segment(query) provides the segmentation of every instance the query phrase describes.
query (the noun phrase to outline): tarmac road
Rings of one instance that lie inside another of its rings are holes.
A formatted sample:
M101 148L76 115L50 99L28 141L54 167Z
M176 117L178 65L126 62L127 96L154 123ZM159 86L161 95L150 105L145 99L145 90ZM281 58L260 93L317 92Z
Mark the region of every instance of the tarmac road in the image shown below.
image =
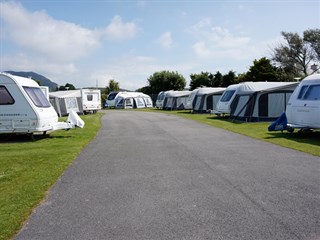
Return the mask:
M161 113L130 111L108 111L102 120L102 127L98 135L83 151L50 191L47 199L37 208L16 238L26 240L68 239L75 240L101 239L120 240L163 240L167 239L192 240L212 239L223 240L320 240L320 158L256 140L196 122Z

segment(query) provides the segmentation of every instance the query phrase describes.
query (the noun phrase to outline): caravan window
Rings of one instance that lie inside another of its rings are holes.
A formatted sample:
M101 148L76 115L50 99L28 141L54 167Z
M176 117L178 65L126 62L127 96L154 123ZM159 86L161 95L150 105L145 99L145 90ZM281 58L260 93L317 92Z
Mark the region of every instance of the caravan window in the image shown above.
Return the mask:
M15 102L13 98L6 88L5 86L0 86L0 105L11 105L15 103L13 102Z
M307 85L303 86L302 86L299 93L298 98L299 99L303 99L303 97L308 87Z
M224 96L222 96L220 101L222 102L226 102L230 101L230 100L235 92L235 90L227 90L229 91L225 91L223 95Z
M108 97L107 100L114 100L115 98L118 93L119 92L111 92Z
M87 100L89 101L93 101L93 95L91 94L89 95L87 95Z
M157 97L157 100L163 100L165 95L165 93L164 92L160 92Z
M320 100L320 85L310 85L304 96L304 99L307 100Z
M47 108L51 106L49 102L44 94L40 88L34 87L29 87L25 86L23 87L27 94L35 105L38 107L42 107Z

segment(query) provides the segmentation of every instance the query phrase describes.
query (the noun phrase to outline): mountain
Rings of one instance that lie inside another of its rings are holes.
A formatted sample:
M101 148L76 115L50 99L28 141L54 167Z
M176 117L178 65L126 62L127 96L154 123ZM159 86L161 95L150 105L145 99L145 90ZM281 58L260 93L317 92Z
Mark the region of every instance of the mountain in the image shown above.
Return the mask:
M13 75L29 78L30 78L36 81L42 86L48 86L50 91L56 91L57 87L58 89L58 84L57 84L53 82L49 79L39 74L32 72L24 72L8 71L4 71Z

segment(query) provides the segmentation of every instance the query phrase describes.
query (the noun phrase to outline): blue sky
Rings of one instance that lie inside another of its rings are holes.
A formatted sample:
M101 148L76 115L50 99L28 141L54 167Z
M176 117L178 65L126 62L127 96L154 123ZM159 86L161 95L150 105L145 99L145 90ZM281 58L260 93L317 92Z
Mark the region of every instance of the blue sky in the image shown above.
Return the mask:
M176 71L184 76L189 86L190 74L208 71L214 73L218 71L224 74L231 70L240 73L248 71L254 60L263 57L270 57L271 50L281 42L281 31L296 32L302 36L304 30L320 27L320 0L258 0L254 1L226 0L168 0L140 1L126 0L24 0L22 1L0 1L0 8L0 54L0 71L10 70L19 71L34 71L47 77L60 85L71 83L77 87L106 86L111 78L118 82L121 88L133 90L147 85L147 78L155 72L165 70Z

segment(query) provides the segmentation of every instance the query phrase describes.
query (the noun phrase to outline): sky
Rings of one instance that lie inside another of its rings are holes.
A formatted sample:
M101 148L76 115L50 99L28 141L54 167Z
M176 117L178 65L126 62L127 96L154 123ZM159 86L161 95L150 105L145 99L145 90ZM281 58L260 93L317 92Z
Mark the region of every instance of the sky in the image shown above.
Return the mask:
M320 28L320 0L168 0L22 0L20 1L0 1L0 71L32 71L43 75L59 85L72 84L77 88L92 87L106 87L111 79L117 81L122 89L135 90L148 84L148 78L156 72L163 70L177 72L185 77L188 88L191 74L206 72L227 74L230 70L238 74L247 72L254 61L264 57L271 58L272 50L283 41L281 31L298 33L302 37L304 30Z

